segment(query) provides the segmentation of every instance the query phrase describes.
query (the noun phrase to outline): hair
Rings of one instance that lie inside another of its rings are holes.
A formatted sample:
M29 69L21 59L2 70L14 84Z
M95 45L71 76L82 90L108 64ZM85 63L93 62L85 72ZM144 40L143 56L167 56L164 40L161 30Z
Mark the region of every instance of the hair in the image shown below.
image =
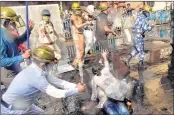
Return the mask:
M101 70L105 67L101 64L99 63L94 63L92 67L92 73L95 75L100 76L101 74Z

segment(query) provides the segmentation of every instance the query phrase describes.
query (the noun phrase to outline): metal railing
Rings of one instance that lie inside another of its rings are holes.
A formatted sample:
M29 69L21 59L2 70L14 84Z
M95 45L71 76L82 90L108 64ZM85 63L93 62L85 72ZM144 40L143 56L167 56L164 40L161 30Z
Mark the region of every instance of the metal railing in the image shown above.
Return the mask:
M65 19L63 22L63 29L66 41L67 40L73 39L72 38L72 32L71 27L71 23L70 19Z
M146 32L146 36L145 39L150 39L159 38L163 39L170 38L170 33L171 35L170 28L170 24L167 22L170 22L170 11L158 11L151 15L151 16L149 21L155 20L160 23L159 24L159 25L152 29L152 31ZM122 21L122 27L118 27L120 28L118 30L116 26L116 31L121 34L120 36L118 33L118 35L116 39L113 37L110 38L106 41L104 42L108 43L108 44L110 51L114 51L117 50L118 47L116 41L117 43L117 39L124 39L125 39L126 35L125 37L124 29L129 29L130 34L132 37L132 28L135 20L131 17L130 16L126 16ZM66 40L68 40L72 39L71 24L70 19L65 19L63 23L64 27L64 32ZM70 60L72 60L75 56L75 49L74 44L73 44L66 46L66 58ZM91 54L94 55L95 55L101 51L101 47L99 45L95 44L95 45L90 51ZM124 40L123 40L123 44L124 44ZM160 16L162 17L159 17Z

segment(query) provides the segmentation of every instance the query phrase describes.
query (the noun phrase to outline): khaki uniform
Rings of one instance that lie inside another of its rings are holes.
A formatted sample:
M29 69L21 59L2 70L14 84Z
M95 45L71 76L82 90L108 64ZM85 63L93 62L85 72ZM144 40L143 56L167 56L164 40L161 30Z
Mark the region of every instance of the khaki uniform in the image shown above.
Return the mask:
M44 45L49 47L54 50L55 55L57 59L60 59L61 58L61 54L60 49L56 43L56 39L59 37L55 35L55 32L54 27L51 21L49 22L44 21L42 20L39 25L39 38L41 45ZM45 35L42 34L44 33Z
M84 60L84 39L83 30L82 28L78 29L75 27L73 23L72 24L72 33L73 39L76 49L76 56L73 62L73 65L76 66L77 66L79 59L83 64ZM82 18L74 15L72 15L71 18L71 22L75 21L79 23L77 24L82 24L83 22L82 23Z

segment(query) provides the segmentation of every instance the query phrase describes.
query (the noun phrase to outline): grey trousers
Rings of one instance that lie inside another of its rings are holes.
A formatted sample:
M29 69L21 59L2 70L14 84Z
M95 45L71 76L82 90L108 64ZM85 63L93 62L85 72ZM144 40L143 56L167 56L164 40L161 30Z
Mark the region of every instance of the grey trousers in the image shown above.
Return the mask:
M1 72L1 81L4 85L7 89L8 87L12 81L13 79L17 74L17 73L11 70L7 70L6 68L2 67L0 68L1 70L0 74Z

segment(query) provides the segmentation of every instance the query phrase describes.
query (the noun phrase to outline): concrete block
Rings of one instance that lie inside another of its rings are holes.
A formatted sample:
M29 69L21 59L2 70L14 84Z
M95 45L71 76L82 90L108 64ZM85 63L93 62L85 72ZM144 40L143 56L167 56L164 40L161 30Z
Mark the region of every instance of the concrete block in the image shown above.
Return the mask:
M160 44L156 43L153 43L152 46L152 48L150 52L151 52L150 57L150 62L153 63L151 62L156 62L160 60L161 59L163 59L170 55L172 51L172 48L169 43Z

